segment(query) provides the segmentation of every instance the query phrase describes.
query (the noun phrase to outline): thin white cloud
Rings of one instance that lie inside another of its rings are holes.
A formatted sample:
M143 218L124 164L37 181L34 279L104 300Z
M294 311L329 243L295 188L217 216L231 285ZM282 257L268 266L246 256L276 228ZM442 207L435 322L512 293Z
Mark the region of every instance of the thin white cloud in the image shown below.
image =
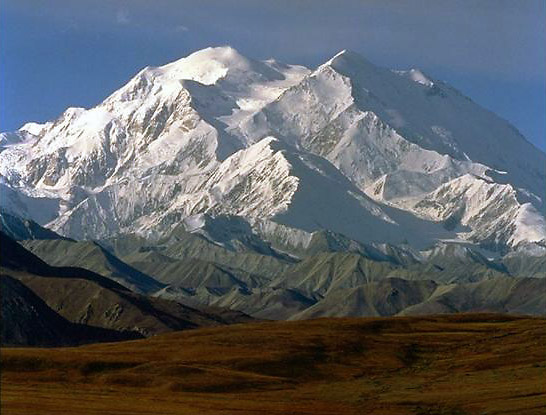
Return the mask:
M176 26L174 30L176 31L174 32L188 32L189 30L190 29L186 26L182 25L177 25L179 26Z
M130 20L128 12L125 10L120 9L120 10L117 11L116 18L116 22L121 25L126 25L130 23Z
M61 31L63 33L73 32L76 31L80 28L79 24L76 21L72 20L71 21L67 23Z

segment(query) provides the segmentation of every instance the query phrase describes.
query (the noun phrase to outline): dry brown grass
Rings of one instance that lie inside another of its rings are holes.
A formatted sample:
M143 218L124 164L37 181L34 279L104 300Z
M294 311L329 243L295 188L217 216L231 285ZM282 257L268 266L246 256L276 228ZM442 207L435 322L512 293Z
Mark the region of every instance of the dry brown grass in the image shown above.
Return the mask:
M163 414L389 414L433 414L452 415L475 414L546 414L546 320L485 315L455 315L438 317L366 319L324 319L311 321L247 324L166 334L145 340L58 349L2 349L1 414Z

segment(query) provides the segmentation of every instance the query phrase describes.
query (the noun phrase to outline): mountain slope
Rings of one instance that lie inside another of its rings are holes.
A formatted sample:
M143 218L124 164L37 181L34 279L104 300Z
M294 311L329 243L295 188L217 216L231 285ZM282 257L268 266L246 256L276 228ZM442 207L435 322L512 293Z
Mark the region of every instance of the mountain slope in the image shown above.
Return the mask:
M165 285L160 282L125 263L107 251L95 242L83 241L51 240L29 240L27 241L21 241L21 245L33 253L52 266L61 267L78 267L86 269L109 278L130 289L137 292L144 293L160 290Z
M122 332L72 323L65 319L48 307L44 301L17 279L2 274L0 278L2 323L0 336L2 346L58 346L75 345L86 343L116 341L139 338L141 337L137 332L127 331Z
M59 278L71 278L77 276L79 279L86 280L96 283L108 289L113 289L121 291L130 291L116 282L86 269L75 267L55 267L51 266L23 247L5 234L0 231L0 245L1 249L0 262L0 267L18 272L28 273L39 276L55 276Z
M0 212L0 231L15 240L40 239L44 240L59 239L63 239L63 237L52 231L39 225L35 222L31 220L21 218L17 216L4 212Z
M439 290L427 300L401 311L405 315L430 314L466 312L490 312L535 315L544 315L546 308L546 283L545 279L527 278L497 278L474 283L456 285Z
M0 233L2 254L0 258L0 270L3 275L17 279L46 303L48 307L70 322L109 330L137 332L144 336L170 331L206 326L212 326L240 321L248 321L248 317L243 314L216 308L208 308L204 311L175 302L162 299L148 297L134 293L110 279L80 268L70 267L54 267L47 264L8 237ZM44 318L49 319L47 313Z
M291 319L296 320L326 317L389 316L395 315L415 304L419 304L428 299L437 288L437 284L431 280L411 281L394 278L387 278L379 281L336 290L328 294L325 298L298 314L293 315Z
M498 277L474 283L442 285L430 280L415 280L411 281L397 278L388 278L352 287L333 290L322 299L304 310L289 317L294 320L326 317L414 315L421 315L451 313L488 312L533 315L544 315L546 308L546 283L543 279Z

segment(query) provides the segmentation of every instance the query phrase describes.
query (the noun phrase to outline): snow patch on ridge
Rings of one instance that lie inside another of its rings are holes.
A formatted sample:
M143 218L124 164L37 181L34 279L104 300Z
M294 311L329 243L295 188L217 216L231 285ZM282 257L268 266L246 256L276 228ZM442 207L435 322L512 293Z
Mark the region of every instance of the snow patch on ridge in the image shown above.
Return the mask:
M546 242L546 219L535 209L533 205L529 203L525 203L519 207L514 223L515 227L515 230L509 241L511 245L516 246L523 242Z
M414 68L407 71L392 71L395 73L422 85L427 86L425 87L430 87L434 86L434 82L419 69Z

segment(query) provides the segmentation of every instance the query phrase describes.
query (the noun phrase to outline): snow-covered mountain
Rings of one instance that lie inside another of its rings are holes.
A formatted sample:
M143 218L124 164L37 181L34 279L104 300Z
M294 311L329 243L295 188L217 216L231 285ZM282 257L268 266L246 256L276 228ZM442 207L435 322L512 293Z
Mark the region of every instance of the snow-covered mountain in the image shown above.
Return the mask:
M316 230L327 229L361 242L411 243L423 247L437 240L468 240L500 251L523 244L546 241L544 210L546 183L546 156L525 140L512 126L442 82L432 79L418 70L394 71L377 67L355 53L344 51L313 71L304 67L246 58L230 47L208 48L161 67L145 69L93 109L69 108L56 120L43 124L29 123L17 131L0 135L0 164L1 208L33 220L62 234L76 239L109 237L126 231L159 237L183 221L197 228L199 215L238 215L263 238L297 241Z

